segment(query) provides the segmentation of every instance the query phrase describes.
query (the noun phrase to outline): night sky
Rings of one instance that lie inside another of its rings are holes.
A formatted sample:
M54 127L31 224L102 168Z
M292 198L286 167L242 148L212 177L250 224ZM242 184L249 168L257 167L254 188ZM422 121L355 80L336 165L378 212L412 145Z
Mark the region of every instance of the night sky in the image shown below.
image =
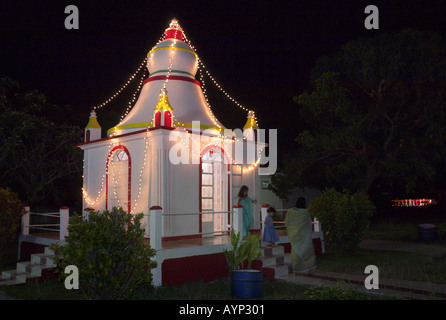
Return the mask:
M227 91L244 105L255 110L262 128L278 128L282 146L291 145L299 130L300 124L297 117L298 106L291 99L309 88L310 72L317 58L335 52L337 47L351 40L409 28L434 31L446 36L445 1L374 1L227 1L223 2L207 1L22 1L0 2L0 77L8 76L18 81L24 89L37 89L47 95L50 102L72 106L75 113L72 118L81 119L86 125L91 107L100 103L114 93L136 69L173 18L177 18L208 69ZM215 90L211 90L208 82L210 100L214 112L224 125L231 128L242 127L247 116ZM112 123L116 124L136 86L136 81L121 98L98 114L100 123L107 110L114 111ZM370 4L378 5L380 16L380 30L366 30L364 26L364 8ZM66 30L64 8L71 4L77 5L80 13L80 30Z

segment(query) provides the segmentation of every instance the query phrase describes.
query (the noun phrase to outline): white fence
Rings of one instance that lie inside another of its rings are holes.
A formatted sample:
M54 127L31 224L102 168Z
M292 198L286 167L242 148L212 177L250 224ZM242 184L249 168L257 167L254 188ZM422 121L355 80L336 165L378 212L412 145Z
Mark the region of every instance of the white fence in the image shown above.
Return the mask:
M269 205L262 205L261 212L262 233L263 235L264 227L264 222L268 214L267 209L268 211ZM312 227L313 232L317 233L322 232L320 221L315 218L314 218L312 222ZM279 226L276 226L277 229L285 229L285 222L283 221L274 221L274 224ZM276 209L277 214L278 213L285 213L290 209Z
M144 215L143 225L149 226L148 231L146 228L146 236L150 236L150 246L156 250L161 249L162 245L161 246L163 235L163 217L195 215L197 216L205 214L228 214L230 217L230 221L226 226L228 230L219 230L211 232L201 232L190 234L182 234L178 236L210 235L227 232L229 231L231 227L234 228L235 232L242 232L243 224L243 207L239 205L234 206L232 211L213 212L181 213L163 213L161 207L157 206L151 207L148 215Z
M69 207L60 207L59 212L47 213L39 213L31 212L29 205L23 208L25 212L22 218L21 224L22 230L22 235L30 235L30 230L50 231L59 233L59 240L64 240L68 234L69 214ZM30 222L32 216L45 217L49 217L59 223L49 223L31 224Z

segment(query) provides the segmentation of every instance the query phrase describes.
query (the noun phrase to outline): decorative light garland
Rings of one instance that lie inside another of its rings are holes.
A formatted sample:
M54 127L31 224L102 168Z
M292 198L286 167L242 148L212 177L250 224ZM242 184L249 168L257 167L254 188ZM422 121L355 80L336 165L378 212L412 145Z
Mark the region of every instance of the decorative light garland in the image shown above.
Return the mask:
M203 72L202 74L201 69L199 69L200 81L203 94L205 98L206 103L209 114L213 123L215 125L219 128L220 132L222 129L222 128L217 119L213 113L207 96L205 82L203 76Z
M212 139L220 139L221 145L225 145L226 138L222 135L216 136L217 137L210 136L211 141L207 144L203 146L200 138L198 141L194 139L193 134L184 128L184 133L188 135L188 140L190 139L194 142L199 143L200 147L200 150L203 150L210 146L216 145L216 142ZM260 164L261 160L261 153L263 150L263 148L258 148L257 153L257 160L252 164L247 167L243 168L242 164L242 171L245 172L249 172L253 170ZM198 157L202 156L200 151L200 154L196 154L193 149L189 147L189 143L186 143L180 134L180 139L183 144L194 156ZM241 165L241 164L235 162L232 156L227 155L233 165ZM234 139L234 141L240 141L240 139Z
M251 110L245 107L230 95L222 87L215 79L210 73L200 58L198 58L198 62L199 62L198 68L200 72L200 82L204 83L204 80L202 76L201 67L203 68L206 74L217 88L232 102L237 106L243 110L247 112ZM189 39L187 38L185 33L183 32L184 37L184 41L196 52L196 50ZM256 122L259 123L257 117L256 119L255 114L253 110L253 117ZM205 95L206 101L210 109L210 106L208 102L207 95ZM205 89L203 87L203 93L205 93Z
M212 111L207 95L203 74L201 66L206 74L223 94L240 108L249 112L250 110L241 104L226 92L205 67L204 63L198 57L198 68L200 76L200 80L207 107L213 123L222 131L222 128ZM147 162L148 139L150 132L148 127L144 138L145 144L143 162L139 173L138 192L134 201L134 205L130 213L133 213L137 207L142 188L142 178ZM95 110L103 107L113 100L129 85L145 64L149 69L149 62L148 55L140 65L137 70L116 93L99 105L92 108ZM100 198L104 189L106 174L102 175L100 188L94 201L88 200L88 193L84 187L82 187L82 192L84 200L90 206L94 205ZM172 71L176 40L176 30L171 48L168 70L162 88L166 89L166 86ZM143 84L145 72L143 72L141 79L136 90L133 94L132 98L127 107L124 115L121 116L120 123L130 111ZM260 164L262 148L259 148L256 162L246 168L241 167L243 172L249 172L253 170ZM190 148L188 143L186 144L180 136L182 142L192 154L201 158L201 152L199 156ZM183 30L183 35L186 43L196 52L196 49L187 38ZM226 138L221 134L215 137L211 137L211 139L220 139L224 146ZM200 149L203 150L208 146L215 145L214 140L201 148L202 142L200 139ZM192 134L184 128L184 131L191 140L195 141ZM161 42L165 40L165 33L163 33L157 43L152 49ZM110 139L108 154L110 153L114 144L112 139ZM230 160L233 165L240 165L235 162L231 155ZM258 121L253 113L252 121ZM114 189L114 195L118 202L116 191ZM115 183L113 171L112 183ZM234 141L240 141L240 139L234 138ZM242 138L246 140L247 136Z
M115 99L128 85L132 82L135 77L141 70L146 64L146 62L147 58L144 58L143 62L140 64L138 68L133 74L118 91L117 91L109 98L102 103L98 105L93 107L94 110L96 110L103 107Z
M96 198L92 201L88 200L88 194L87 190L83 187L82 188L82 192L84 200L89 206L93 206L100 198L104 189L105 184L106 174L103 174L101 180L101 185L100 189L97 194ZM112 149L113 144L111 139L110 142L108 146L108 151L107 155L109 155ZM85 160L84 158L83 165L83 173L85 170ZM108 167L108 162L107 165Z
M135 211L138 205L138 200L139 200L142 188L142 178L144 170L146 166L147 160L148 138L150 134L149 128L147 128L144 139L145 143L144 153L143 158L143 163L140 170L139 175L138 190L137 195L134 201L134 205L130 213L136 212Z
M130 111L134 104L142 86L144 82L145 78L145 69L140 79L140 81L137 88L133 94L131 101L128 102L128 105L126 109L124 114L121 117L118 126L119 126Z

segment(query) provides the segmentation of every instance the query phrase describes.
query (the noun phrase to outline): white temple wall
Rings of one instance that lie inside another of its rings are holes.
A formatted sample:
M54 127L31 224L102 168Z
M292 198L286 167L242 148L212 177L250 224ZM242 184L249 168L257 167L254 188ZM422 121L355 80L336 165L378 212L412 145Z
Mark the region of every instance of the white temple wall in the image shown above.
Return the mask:
M84 171L83 188L87 193L87 197L90 203L83 200L83 211L87 208L92 208L99 211L105 210L105 176L105 166L108 154L108 143L98 143L93 146L89 145L84 151Z
M164 156L166 160L163 163L165 168L164 171L164 192L163 190L164 199L163 204L164 212L178 214L199 213L199 182L200 176L198 164L173 164L169 159L169 152L172 145L176 143L168 140L168 136L166 134L164 144ZM176 215L174 216L166 216L163 220L165 237L197 234L199 231L199 215L186 215L182 216ZM191 153L189 153L189 158L191 161Z

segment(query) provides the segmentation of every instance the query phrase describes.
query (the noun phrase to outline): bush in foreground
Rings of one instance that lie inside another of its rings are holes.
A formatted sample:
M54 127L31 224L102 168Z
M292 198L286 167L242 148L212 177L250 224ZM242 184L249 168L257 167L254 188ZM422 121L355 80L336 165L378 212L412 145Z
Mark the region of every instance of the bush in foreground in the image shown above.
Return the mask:
M371 217L375 211L375 207L366 194L360 193L338 192L333 188L324 191L321 196L313 200L309 206L310 213L320 221L327 246L337 252L347 252L352 251L357 248L368 225Z
M79 288L86 299L124 299L130 297L138 291L151 286L152 277L151 269L156 267L156 262L150 259L157 253L148 244L144 243L144 230L141 224L142 214L130 215L120 208L114 208L110 211L96 212L90 212L88 220L78 216L70 218L69 235L66 239L66 245L53 248L62 259L58 264L63 271L66 266L71 265L77 266L79 273Z

